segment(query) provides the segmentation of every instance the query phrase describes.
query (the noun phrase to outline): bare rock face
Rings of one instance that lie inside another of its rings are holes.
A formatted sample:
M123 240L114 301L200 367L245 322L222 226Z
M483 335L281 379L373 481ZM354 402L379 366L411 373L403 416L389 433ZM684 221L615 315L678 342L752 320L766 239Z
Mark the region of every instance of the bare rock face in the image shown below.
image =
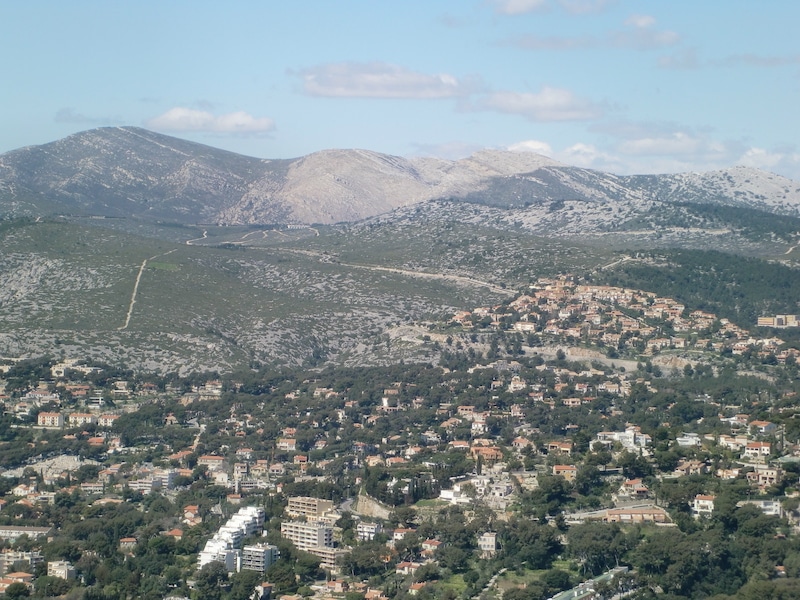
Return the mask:
M688 202L721 203L790 215L800 214L800 184L776 175L742 167L702 174L623 176L567 166L534 153L485 150L458 161L429 158L408 159L364 150L326 150L295 159L267 160L248 157L133 127L111 127L82 132L48 144L24 148L0 155L0 216L90 215L194 223L242 224L313 223L327 224L356 221L431 200L454 199L491 207L527 209L528 216L514 217L556 228L562 221L579 230L587 225L587 218L598 223L611 223L652 207L654 202ZM568 205L571 215L556 209Z

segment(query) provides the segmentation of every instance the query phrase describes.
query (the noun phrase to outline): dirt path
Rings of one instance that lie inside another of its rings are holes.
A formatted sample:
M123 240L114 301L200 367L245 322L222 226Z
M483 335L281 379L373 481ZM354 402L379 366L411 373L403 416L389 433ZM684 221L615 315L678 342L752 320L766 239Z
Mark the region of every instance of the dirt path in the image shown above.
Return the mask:
M128 328L132 315L141 278L148 261L170 254L176 251L176 248L165 253L153 256L147 259L143 260L136 277L131 298L126 316L125 322L118 330L124 330Z
M337 260L336 264L351 268L377 272L383 272L392 273L417 278L446 281L448 282L480 287L485 287L498 294L508 296L512 296L516 295L516 290L504 288L492 283L464 276L434 273L374 265L339 262ZM312 251L304 250L281 248L281 251L305 255L326 262L332 262L332 256Z
M202 236L202 237L189 240L185 241L187 245L194 245L193 242L204 240L208 238L208 231L204 229Z

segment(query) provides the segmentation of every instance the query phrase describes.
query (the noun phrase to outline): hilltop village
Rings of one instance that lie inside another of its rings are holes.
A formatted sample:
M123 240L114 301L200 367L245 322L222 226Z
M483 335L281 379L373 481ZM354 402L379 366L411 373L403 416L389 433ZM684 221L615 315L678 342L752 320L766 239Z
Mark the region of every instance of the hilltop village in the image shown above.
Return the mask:
M540 281L505 304L455 314L450 321L429 325L419 341L437 357L436 364L398 364L390 367L269 370L163 378L73 359L4 360L1 386L4 409L0 431L0 589L7 597L120 598L331 598L378 600L417 598L532 600L543 598L681 597L760 598L800 593L800 429L796 346L761 328L757 334L727 320L645 291L581 284L566 276Z

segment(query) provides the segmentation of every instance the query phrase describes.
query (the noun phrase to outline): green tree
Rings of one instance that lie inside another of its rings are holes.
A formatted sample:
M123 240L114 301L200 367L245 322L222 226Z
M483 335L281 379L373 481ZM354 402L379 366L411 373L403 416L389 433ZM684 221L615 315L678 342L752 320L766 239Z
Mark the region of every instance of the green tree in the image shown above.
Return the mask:
M223 564L218 561L214 561L202 567L196 579L196 589L199 599L204 600L221 600L223 596L221 586L228 582L228 574Z
M231 576L231 588L228 596L228 600L249 600L251 597L256 586L261 583L263 577L259 572L250 570L244 570Z
M30 596L30 592L26 585L20 582L16 582L9 585L5 590L4 597L10 600L16 600L22 598L26 598Z

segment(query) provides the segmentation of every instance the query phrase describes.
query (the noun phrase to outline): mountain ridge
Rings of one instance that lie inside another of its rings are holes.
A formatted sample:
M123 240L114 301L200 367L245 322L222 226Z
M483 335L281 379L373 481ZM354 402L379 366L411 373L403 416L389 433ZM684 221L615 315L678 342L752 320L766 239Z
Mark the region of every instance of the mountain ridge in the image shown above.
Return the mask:
M456 161L429 157L405 158L362 149L324 150L292 159L263 159L250 157L134 127L107 127L80 132L48 144L29 146L0 155L0 214L10 217L60 214L119 217L190 224L330 224L357 221L426 202L451 199L498 208L520 210L520 223L535 230L563 221L573 223L578 231L589 223L602 228L676 202L720 203L793 216L800 216L800 183L746 166L707 172L658 175L620 175L565 165L542 155L487 149ZM559 219L543 218L565 210L586 212L586 218L574 219L575 215L559 215ZM591 217L598 212L619 215L611 220Z

